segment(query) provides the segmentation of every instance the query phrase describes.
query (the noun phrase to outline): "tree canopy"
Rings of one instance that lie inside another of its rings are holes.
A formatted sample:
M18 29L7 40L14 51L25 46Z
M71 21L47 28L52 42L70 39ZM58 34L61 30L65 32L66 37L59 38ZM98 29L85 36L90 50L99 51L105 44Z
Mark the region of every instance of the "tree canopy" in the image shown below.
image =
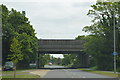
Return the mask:
M113 57L112 53L114 52L113 41L114 40L113 33L114 25L115 23L116 35L116 42L117 54L118 52L117 56L120 55L119 52L120 47L120 43L117 41L120 40L120 29L119 31L120 23L119 25L120 21L120 2L98 2L95 4L90 6L92 7L91 11L90 9L87 15L92 17L92 20L93 24L89 26L84 27L83 31L88 32L91 34L89 35L84 38L86 42L85 41L84 47L84 51L90 55L91 55L93 60L92 61L94 60L95 63L94 63L97 67L98 69L103 70L112 70L113 68Z
M11 60L17 57L19 57L16 59L20 60L19 66L23 63L27 64L26 65L22 65L22 66L27 67L29 63L35 63L37 59L37 55L36 57L38 50L38 40L36 36L34 35L36 34L34 28L33 30L33 26L30 23L29 19L25 16L25 11L20 12L20 11L15 10L12 8L11 10L7 10L9 9L4 5L0 5L2 6L2 30L3 28L2 33L3 31L2 40L2 46L3 44L2 48L3 60L3 65L4 63L5 62L9 60L7 59Z

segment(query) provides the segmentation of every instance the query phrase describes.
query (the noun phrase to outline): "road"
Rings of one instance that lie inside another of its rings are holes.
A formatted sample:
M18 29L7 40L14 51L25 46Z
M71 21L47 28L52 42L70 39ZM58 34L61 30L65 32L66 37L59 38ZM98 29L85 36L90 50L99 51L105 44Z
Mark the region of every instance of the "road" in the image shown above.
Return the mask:
M45 65L44 68L65 68L67 67L56 65L50 65L52 66L48 65Z
M41 78L113 78L111 77L106 76L93 73L86 72L76 69L54 69L50 70L44 77ZM49 68L63 68L63 66L51 66L47 65L44 67Z

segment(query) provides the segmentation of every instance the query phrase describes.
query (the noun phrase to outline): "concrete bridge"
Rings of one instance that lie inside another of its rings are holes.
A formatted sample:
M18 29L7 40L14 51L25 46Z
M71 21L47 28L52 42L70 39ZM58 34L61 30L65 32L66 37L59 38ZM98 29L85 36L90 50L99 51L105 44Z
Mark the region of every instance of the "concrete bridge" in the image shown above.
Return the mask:
M82 51L83 47L83 41L81 40L69 40L65 39L67 40L64 40L60 39L62 40L58 39L59 40L55 39L48 39L50 40L46 39L40 39L39 42L39 53L52 54L60 53L58 54L63 53L61 54L70 53L77 53L81 51Z
M83 42L85 41L81 40L67 39L39 39L39 47L38 51L39 49L38 54L39 52L38 56L39 58L40 54L80 54L81 56L81 64L83 64L83 67L87 67L88 65L88 55L83 52ZM40 62L38 59L38 64L39 66Z

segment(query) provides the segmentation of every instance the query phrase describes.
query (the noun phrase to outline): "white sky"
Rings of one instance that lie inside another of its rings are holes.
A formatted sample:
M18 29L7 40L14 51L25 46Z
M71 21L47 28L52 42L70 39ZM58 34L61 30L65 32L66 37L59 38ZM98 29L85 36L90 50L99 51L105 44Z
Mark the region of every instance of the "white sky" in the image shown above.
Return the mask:
M58 58L64 58L62 54L49 54L52 56Z
M91 24L91 18L86 15L87 14L91 4L95 4L96 0L33 0L35 1L31 0L3 0L2 3L3 4L5 4L9 9L13 8L17 10L18 11L26 11L26 15L29 19L29 20L33 26L34 30L35 28L36 35L38 38L47 39L73 39L79 35L86 35L88 34L82 31L83 27L84 27ZM61 55L54 55L57 57L61 57Z

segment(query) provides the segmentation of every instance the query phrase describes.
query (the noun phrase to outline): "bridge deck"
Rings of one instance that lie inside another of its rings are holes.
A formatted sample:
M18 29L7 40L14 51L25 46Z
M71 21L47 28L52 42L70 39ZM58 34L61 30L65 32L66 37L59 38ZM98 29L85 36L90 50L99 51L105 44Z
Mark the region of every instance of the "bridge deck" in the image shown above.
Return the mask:
M39 51L42 52L46 52L47 51L52 52L50 51L57 52L55 51L59 52L62 51L66 51L71 52L69 51L73 52L71 51L77 52L82 50L83 48L83 41L81 40L60 40L52 39L54 40L44 39L40 39L39 42Z

